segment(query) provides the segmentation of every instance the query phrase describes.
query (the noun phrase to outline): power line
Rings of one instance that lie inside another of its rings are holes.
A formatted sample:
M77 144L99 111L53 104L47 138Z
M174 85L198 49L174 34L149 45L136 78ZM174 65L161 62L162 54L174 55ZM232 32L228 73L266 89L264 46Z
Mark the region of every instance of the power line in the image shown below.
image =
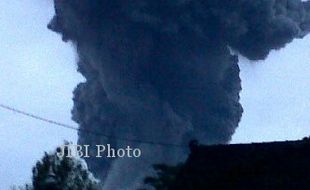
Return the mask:
M179 148L188 148L188 146L187 145L183 145L170 143L159 142L147 141L136 139L132 139L121 137L113 136L98 132L85 129L80 129L73 126L56 121L49 119L21 110L15 108L7 105L3 104L0 103L0 107L8 111L9 111L37 120L54 125L72 130L78 131L79 132L83 132L103 137L108 139L112 139L120 141L133 142L137 143L153 145L166 146L174 147Z
M28 117L38 120L55 125L70 129L76 130L80 130L75 127L65 124L48 119L32 114L24 111L19 110L9 106L2 104L0 104L0 107L7 110L23 115L27 117Z

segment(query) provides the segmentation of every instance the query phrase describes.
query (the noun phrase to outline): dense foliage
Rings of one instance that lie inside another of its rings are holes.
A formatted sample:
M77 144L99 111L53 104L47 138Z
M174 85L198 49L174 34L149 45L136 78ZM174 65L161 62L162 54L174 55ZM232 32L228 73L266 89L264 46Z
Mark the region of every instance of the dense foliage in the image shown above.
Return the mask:
M11 189L32 190L99 190L99 185L98 180L96 180L88 170L85 162L83 159L75 157L60 157L57 155L57 151L51 153L46 153L40 161L38 161L32 171L32 185L27 185L24 187L14 187Z

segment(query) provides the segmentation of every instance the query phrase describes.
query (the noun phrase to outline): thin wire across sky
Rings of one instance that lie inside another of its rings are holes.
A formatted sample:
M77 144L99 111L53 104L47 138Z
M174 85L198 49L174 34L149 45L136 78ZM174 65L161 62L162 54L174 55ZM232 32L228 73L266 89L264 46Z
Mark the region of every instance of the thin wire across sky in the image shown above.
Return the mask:
M4 109L4 110L13 112L27 117L47 123L58 126L59 127L66 128L72 130L83 132L103 137L109 139L111 139L119 141L131 142L144 144L155 145L164 146L168 146L178 148L188 148L188 145L175 144L171 143L159 142L149 141L137 139L131 139L123 137L114 136L101 133L85 129L80 129L73 126L56 121L43 117L21 110L15 108L11 106L10 106L0 103L0 108Z

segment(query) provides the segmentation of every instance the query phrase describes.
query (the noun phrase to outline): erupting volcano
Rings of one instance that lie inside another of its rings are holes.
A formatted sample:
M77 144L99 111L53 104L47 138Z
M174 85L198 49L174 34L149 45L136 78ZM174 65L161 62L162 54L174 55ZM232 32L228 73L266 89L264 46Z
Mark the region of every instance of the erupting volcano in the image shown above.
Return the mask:
M74 92L73 119L84 129L100 132L111 136L107 138L79 132L79 143L92 145L110 143L117 147L129 145L141 148L143 156L139 159L102 159L91 158L87 159L90 169L99 177L107 190L136 189L141 186L143 177L150 173L152 164L161 162L172 164L183 161L187 154L187 150L171 147L119 141L112 136L120 137L166 143L187 144L190 139L196 139L203 144L228 143L239 123L243 110L239 102L239 93L241 89L241 82L239 77L238 56L231 53L231 49L252 60L264 59L272 49L279 49L294 39L304 37L310 31L310 3L297 0L142 0L126 1L122 0L55 0L55 10L56 14L48 26L52 30L62 34L64 40L71 40L75 45L79 56L78 70L86 78L85 82L78 85Z

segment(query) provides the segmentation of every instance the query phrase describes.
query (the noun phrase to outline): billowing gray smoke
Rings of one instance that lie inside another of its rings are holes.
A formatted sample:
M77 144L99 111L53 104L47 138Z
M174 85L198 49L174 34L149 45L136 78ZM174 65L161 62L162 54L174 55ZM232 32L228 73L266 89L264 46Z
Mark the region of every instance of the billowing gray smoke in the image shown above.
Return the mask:
M310 30L310 4L296 0L129 0L55 0L56 14L49 25L51 29L62 34L64 40L71 40L75 44L79 56L78 69L86 78L86 82L79 84L75 91L73 118L82 128L124 138L179 144L186 144L191 139L197 139L202 143L228 143L241 118L242 108L239 102L239 93L241 89L241 82L239 76L238 57L230 53L230 48L253 60L264 59L272 49L279 49L295 38L303 37ZM106 190L133 189L138 187L146 173L151 169L150 165L158 162L173 163L183 160L186 156L186 150L171 147L119 141L114 138L108 139L90 134L79 132L79 144L101 144L110 143L117 148L127 145L140 147L144 153L141 159L100 159L91 158L87 160L90 168L102 179Z

